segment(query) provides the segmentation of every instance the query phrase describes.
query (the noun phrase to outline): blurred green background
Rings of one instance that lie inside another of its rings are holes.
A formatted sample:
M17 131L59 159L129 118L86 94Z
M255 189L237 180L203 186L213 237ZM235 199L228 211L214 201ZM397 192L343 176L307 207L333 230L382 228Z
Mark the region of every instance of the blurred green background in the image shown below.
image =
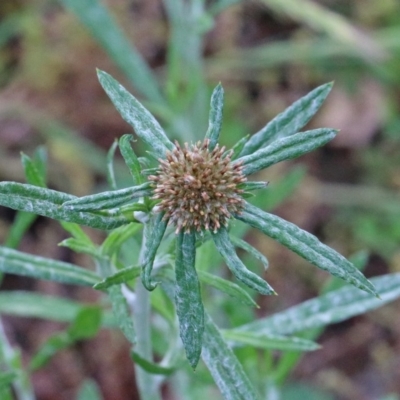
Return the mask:
M46 146L49 158L49 187L78 195L94 193L106 187L106 154L115 139L130 131L106 97L97 81L95 67L108 71L126 86L154 113L171 136L181 141L200 140L206 132L209 98L213 87L221 80L225 90L224 124L221 138L225 145L232 145L243 136L256 132L278 113L316 86L334 80L334 88L322 110L311 122L312 127L325 126L342 129L333 143L294 162L280 164L260 174L256 179L270 181L271 195L260 204L311 232L346 256L365 248L369 255L365 273L369 277L400 270L400 2L396 0L322 0L318 1L274 0L246 1L98 0L1 0L0 5L0 180L25 181L19 152L32 155L38 146ZM307 386L288 388L287 399L314 398L308 387L318 388L333 399L377 399L400 390L400 318L397 301L379 311L330 327L320 339L323 349L306 355L292 373L290 380ZM127 344L118 336L103 331L99 337L56 356L49 366L34 375L33 382L38 399L72 399L83 377L91 376L99 382L105 398L136 398ZM247 239L270 259L268 279L279 294L276 298L260 298L260 316L281 310L316 295L327 277L284 249L253 233ZM66 235L55 223L39 217L19 245L18 249L85 265L89 260L56 246ZM28 359L40 342L58 327L56 323L5 316L7 333ZM3 282L2 290L23 289L67 296L80 300L93 300L96 295L88 289L66 289L54 283L30 280L9 276ZM0 208L0 239L5 242L14 217L14 211ZM116 167L120 187L127 184L128 172L117 158ZM105 342L114 350L106 354L100 350ZM135 142L135 151L142 153L147 149ZM99 242L103 234L91 231L92 237Z

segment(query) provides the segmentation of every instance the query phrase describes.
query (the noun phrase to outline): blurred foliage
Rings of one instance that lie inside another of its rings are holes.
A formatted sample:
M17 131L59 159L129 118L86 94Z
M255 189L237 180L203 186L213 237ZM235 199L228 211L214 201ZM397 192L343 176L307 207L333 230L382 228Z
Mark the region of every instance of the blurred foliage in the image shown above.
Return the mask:
M259 129L263 123L311 88L323 82L335 80L334 92L317 124L331 125L342 129L340 142L321 152L319 159L309 158L309 175L301 169L288 171L284 168L273 168L263 179L272 181L270 190L265 191L264 206L299 218L310 230L319 228L318 214L312 211L328 205L329 219L319 232L348 254L363 247L386 260L385 270L400 271L400 194L400 2L396 0L315 1L275 0L246 1L232 0L182 2L178 1L122 0L98 2L92 0L85 5L98 8L101 23L92 20L78 7L86 4L67 0L1 0L0 5L0 174L2 179L24 181L24 172L19 162L20 150L31 155L37 146L43 144L48 148L51 167L48 178L50 187L81 195L101 190L105 184L107 151L115 139L128 131L99 89L95 76L95 67L119 72L122 77L167 127L171 136L190 141L203 136L207 125L207 101L214 83L222 81L227 92L222 137L229 147L242 137ZM222 322L227 314L233 325L245 322L255 315L249 308L235 305L216 296ZM284 399L296 398L302 392L306 398L329 399L330 395L311 390L308 385L285 387ZM286 256L254 237L260 250L277 259L285 273ZM204 382L212 384L207 372L199 370L197 375L202 388L191 387L191 399L204 398ZM257 352L241 350L237 352L248 368L256 373ZM90 380L82 384L78 398L96 398L98 390ZM117 158L115 168L121 187L125 185L130 176ZM311 284L302 275L295 276L292 281L306 286ZM300 209L291 210L290 196L293 192ZM5 237L9 222L2 222L0 237ZM135 152L143 154L145 148L135 143ZM261 267L249 257L250 265L256 270ZM310 201L305 186L316 194ZM239 231L244 228L238 223L233 229Z

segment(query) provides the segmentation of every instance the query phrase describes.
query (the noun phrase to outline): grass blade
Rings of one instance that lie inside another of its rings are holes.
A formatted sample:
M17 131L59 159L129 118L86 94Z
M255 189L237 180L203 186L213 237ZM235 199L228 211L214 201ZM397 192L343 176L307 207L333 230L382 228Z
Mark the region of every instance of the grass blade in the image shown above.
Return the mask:
M187 358L193 369L197 366L201 354L204 328L204 310L201 295L200 286L195 268L195 254L196 250L195 243L196 242L195 233L190 233L186 234L181 231L177 236L175 273L176 277L176 289L175 296L176 310L179 321L180 336L182 340L186 353Z
M157 81L149 67L138 51L128 40L105 6L98 0L59 0L62 4L79 18L82 23L105 50L113 61L114 61L130 80L136 89L150 100L156 103L163 103L164 100L158 88Z
M276 216L265 212L256 207L246 203L245 210L235 218L243 221L256 228L307 260L314 265L320 268L373 295L378 295L373 286L357 268L337 252L322 243L313 235L301 229L295 225Z

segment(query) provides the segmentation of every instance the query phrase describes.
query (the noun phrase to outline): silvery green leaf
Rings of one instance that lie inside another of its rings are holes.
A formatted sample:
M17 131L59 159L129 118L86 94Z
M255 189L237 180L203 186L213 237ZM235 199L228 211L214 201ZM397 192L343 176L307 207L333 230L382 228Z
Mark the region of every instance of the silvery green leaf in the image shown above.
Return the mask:
M210 140L209 150L213 150L219 141L219 137L222 125L223 114L224 92L222 85L219 83L213 91L211 98L208 129L204 138Z
M196 249L195 244L196 240L195 233L185 233L181 232L177 234L175 274L176 279L175 298L176 310L179 321L180 336L182 340L186 353L187 358L193 369L197 366L201 354L204 328L204 310L201 295L200 286L195 267L195 255Z
M100 280L99 276L92 272L69 263L54 260L21 252L16 250L11 249L0 246L0 271L39 279L51 280L64 283L81 285L86 286L92 286Z
M243 174L247 176L266 168L279 162L290 159L296 158L313 150L325 144L334 138L338 131L330 128L322 128L298 133L291 136L282 138L275 141L267 146L260 149L251 154L241 157L234 162L237 163L242 163L244 167L243 170Z
M125 162L128 167L132 177L135 185L139 185L143 182L143 178L140 163L138 158L134 152L130 143L133 139L133 136L129 134L126 134L121 137L119 141L119 145L120 151L123 157Z
M145 229L144 236L145 234L145 244L143 256L142 273L142 282L146 289L151 291L155 289L158 283L152 281L151 274L153 266L157 251L160 245L164 235L168 222L163 220L164 214L160 212L153 215L150 223L146 224L144 229Z
M258 132L249 139L245 145L240 155L247 156L264 147L275 140L290 136L296 133L308 123L310 119L314 116L319 109L331 90L333 83L328 83L318 87L294 103L288 108L277 116Z
M108 296L109 295L112 307L112 311L116 321L119 327L131 344L136 344L136 334L131 314L127 304L126 299L123 294L121 290L121 286L112 286L107 289Z
M39 187L31 185L12 182L0 182L0 205L2 205L17 210L25 211L55 219L84 225L99 229L108 230L112 229L130 222L128 219L121 215L111 217L98 215L86 212L72 212L61 207L65 202L77 199L77 197L53 190Z
M289 337L281 335L260 333L258 332L253 332L237 330L225 330L221 333L225 339L234 343L240 346L245 345L263 349L271 350L294 351L313 351L319 349L321 346L317 343L313 341L296 337Z
M244 371L242 366L235 355L221 335L220 331L210 318L207 313L203 340L203 345L202 358L205 363L225 400L259 400L261 399Z
M283 245L318 267L373 295L377 295L375 288L356 267L333 249L323 244L313 235L301 229L295 225L276 216L265 212L247 202L244 209L236 218L260 230L265 234L276 240Z
M262 294L267 295L276 294L270 285L260 277L247 269L237 255L233 244L230 239L227 231L225 227L221 227L216 233L212 233L212 237L218 250L224 259L228 267L232 272L236 278L251 288Z
M245 325L240 326L237 330L270 334L277 334L288 335L310 329L319 328L334 323L336 323L378 308L394 300L400 298L400 273L394 273L372 278L371 280L378 293L379 291L380 299L365 292L357 289L349 285L340 289L333 291L295 306L266 318L262 318L258 320Z
M152 193L149 181L138 186L104 192L92 195L85 196L64 202L61 207L72 212L81 211L95 211L117 207L134 199L150 195Z
M124 120L130 124L135 129L135 133L150 147L157 158L164 158L165 154L167 150L173 150L175 146L168 138L163 130L157 121L149 111L132 95L128 91L106 72L98 70L98 76L100 83L114 105Z
M209 273L205 271L199 270L198 275L201 282L209 285L231 296L240 302L249 306L258 307L255 302L247 292L238 285L234 283L215 275Z

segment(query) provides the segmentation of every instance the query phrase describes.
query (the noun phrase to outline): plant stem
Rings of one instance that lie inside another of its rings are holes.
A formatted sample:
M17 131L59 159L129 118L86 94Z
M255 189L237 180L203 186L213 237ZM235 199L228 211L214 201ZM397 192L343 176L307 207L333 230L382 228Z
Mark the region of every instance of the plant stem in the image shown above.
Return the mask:
M17 352L12 348L4 331L2 322L0 319L0 362L3 361L11 371L12 369L19 370L18 377L13 381L12 385L15 391L16 399L21 400L34 400L35 398L29 379L26 373L22 367L20 358ZM6 392L1 392L0 394L7 396Z
M137 342L134 350L142 357L147 360L152 361L151 327L151 316L150 293L143 285L140 279L138 279L135 289L136 298L133 307L133 314L134 324L136 328ZM137 378L137 383L140 395L143 400L161 400L158 385L154 375L150 374L137 365L135 365L135 369ZM145 245L145 241L148 234L147 230L150 229L149 224L145 224L144 228L142 245L138 263L143 263L143 257Z

